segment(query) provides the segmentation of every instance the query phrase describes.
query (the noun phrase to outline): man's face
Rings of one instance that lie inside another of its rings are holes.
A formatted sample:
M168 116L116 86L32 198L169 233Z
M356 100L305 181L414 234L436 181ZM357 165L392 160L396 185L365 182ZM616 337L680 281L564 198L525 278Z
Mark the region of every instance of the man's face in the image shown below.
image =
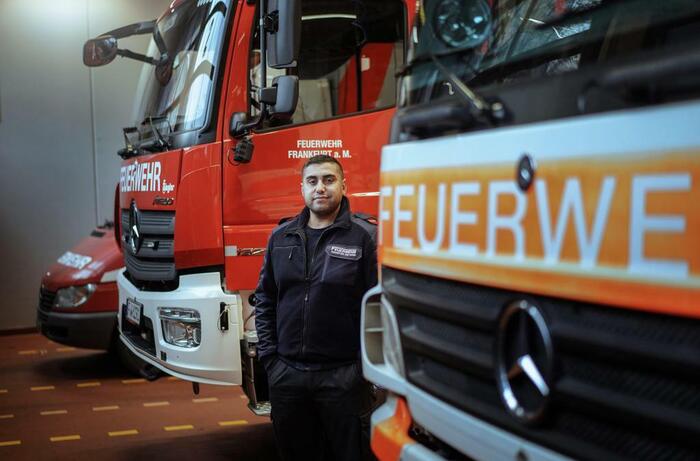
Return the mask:
M341 176L341 172L338 166L333 163L310 164L303 172L302 185L302 194L306 205L310 211L320 217L326 216L333 213L339 206L346 189L345 182Z

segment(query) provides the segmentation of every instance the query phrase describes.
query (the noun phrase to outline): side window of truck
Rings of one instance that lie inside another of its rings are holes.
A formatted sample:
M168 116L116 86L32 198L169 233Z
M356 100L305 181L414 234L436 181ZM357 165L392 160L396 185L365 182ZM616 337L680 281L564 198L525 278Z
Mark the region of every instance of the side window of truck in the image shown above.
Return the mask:
M395 73L404 63L405 8L403 0L324 0L311 2L302 0L301 49L297 68L285 71L299 76L299 99L296 110L289 124L307 123L360 112L389 107L395 105L396 87ZM253 116L258 112L257 90L261 85L259 68L260 54L257 29L254 34L250 57L250 111ZM267 67L267 85L271 85L273 78L284 74L285 70L272 69ZM266 122L265 127L276 125L276 121Z

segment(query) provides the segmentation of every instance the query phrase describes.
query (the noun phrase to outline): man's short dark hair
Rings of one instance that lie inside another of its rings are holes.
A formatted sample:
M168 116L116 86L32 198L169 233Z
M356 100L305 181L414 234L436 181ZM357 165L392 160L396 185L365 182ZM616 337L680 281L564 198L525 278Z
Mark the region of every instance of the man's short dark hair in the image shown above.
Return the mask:
M345 178L344 177L344 171L342 166L339 161L335 158L331 156L327 155L318 155L310 158L306 161L301 170L302 178L306 168L311 165L318 164L331 163L337 165L341 175L341 179Z

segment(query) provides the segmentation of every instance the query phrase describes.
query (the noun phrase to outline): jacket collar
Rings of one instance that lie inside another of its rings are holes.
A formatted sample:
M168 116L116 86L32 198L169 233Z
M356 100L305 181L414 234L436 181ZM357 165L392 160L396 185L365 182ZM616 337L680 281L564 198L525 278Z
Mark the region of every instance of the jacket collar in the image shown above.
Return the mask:
M352 215L347 197L343 196L341 200L340 209L333 224L329 228L337 227L348 228L351 226L351 217ZM304 230L308 223L310 216L310 210L305 206L300 213L292 220L287 228L286 234L296 233Z

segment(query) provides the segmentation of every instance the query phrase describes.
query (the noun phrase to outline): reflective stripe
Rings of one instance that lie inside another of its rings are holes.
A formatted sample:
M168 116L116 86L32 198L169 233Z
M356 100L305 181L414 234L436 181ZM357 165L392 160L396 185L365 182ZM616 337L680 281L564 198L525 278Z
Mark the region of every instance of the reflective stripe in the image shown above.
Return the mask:
M372 421L371 447L374 453L380 461L399 461L403 450L407 446L417 443L407 435L412 422L411 416L404 399L399 397L393 397L389 399L387 407L384 409L389 409L395 403L393 414L389 417L379 422Z

